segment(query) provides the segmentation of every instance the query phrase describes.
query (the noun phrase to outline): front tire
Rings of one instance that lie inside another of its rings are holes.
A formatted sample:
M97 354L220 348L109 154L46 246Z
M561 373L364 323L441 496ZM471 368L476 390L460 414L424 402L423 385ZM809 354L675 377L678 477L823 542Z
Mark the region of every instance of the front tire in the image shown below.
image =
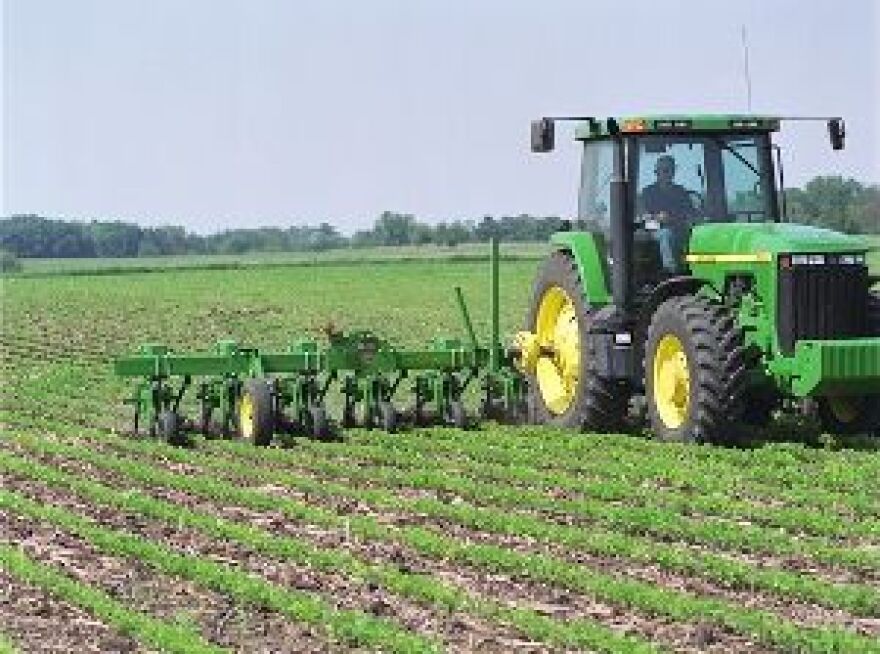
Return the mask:
M818 399L818 415L822 429L826 433L838 435L845 435L866 434L874 436L880 436L880 405L877 396L838 396L836 397L823 397Z
M668 300L659 306L650 323L645 351L645 383L650 424L656 437L666 441L691 442L722 442L730 440L743 412L744 383L747 367L741 333L727 309L695 296L683 296Z
M536 279L525 328L535 334L543 352L537 360L536 373L529 381L529 401L535 422L569 428L606 432L623 431L630 392L622 384L599 376L589 337L591 313L577 268L571 256L563 252L555 252L545 262Z

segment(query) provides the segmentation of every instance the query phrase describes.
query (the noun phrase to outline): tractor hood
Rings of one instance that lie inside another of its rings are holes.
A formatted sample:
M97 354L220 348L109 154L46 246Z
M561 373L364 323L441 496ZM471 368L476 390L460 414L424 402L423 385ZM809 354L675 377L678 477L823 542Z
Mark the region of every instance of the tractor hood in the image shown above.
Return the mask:
M689 253L699 255L754 255L767 254L774 255L787 252L796 253L859 253L868 251L871 247L864 239L827 229L788 223L709 223L695 226L691 233Z

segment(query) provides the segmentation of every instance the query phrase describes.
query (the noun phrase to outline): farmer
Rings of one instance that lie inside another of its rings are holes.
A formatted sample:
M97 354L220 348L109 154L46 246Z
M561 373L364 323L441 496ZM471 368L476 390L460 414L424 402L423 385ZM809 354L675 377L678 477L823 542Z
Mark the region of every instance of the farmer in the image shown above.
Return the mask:
M695 210L686 188L674 182L676 166L675 159L669 154L658 157L654 169L656 181L644 188L641 194L641 213L651 215L660 225L655 234L660 247L663 266L667 271L674 272L679 268L677 253L680 249L677 245L690 225L690 221L695 215Z

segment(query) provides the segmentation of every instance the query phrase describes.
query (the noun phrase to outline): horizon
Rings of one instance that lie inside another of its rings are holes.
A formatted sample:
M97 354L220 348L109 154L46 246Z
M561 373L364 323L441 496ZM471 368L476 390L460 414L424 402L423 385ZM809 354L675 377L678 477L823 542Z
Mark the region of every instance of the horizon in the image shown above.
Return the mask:
M317 229L326 223L340 235L346 238L352 238L358 231L370 231L382 215L388 213L399 215L411 215L417 223L435 227L441 224L450 224L458 222L468 225L476 225L485 217L499 222L509 218L518 218L524 216L537 219L550 218L570 219L566 216L529 214L521 212L517 214L493 215L486 214L470 217L441 218L434 220L426 220L418 215L387 209L375 216L369 221L350 230L335 225L331 219L317 222L301 222L294 224L269 224L225 227L212 231L194 231L181 222L175 223L159 223L145 224L122 217L104 217L70 218L62 216L49 216L30 213L14 214L0 216L0 221L18 218L37 218L45 220L84 224L118 224L133 225L143 229L184 228L187 234L205 238L223 235L228 232L252 230L274 230ZM864 186L880 187L880 184L869 184L854 178L843 178L847 181L855 181ZM794 187L787 185L785 190L802 189L803 187Z

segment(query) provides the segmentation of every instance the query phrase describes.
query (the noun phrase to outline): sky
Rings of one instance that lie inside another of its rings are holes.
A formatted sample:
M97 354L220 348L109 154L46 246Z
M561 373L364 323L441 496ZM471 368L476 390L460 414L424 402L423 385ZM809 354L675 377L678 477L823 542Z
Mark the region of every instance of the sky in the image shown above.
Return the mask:
M838 174L880 184L880 3L873 0L665 0L594 1L338 0L2 0L2 215L29 213L80 220L113 219L148 225L179 224L202 234L235 227L306 225L327 221L346 233L369 226L382 210L406 212L428 222L517 214L572 215L575 211L579 152L568 127L557 133L557 152L541 155L529 152L529 120L544 115L619 115L658 112L742 112L748 110L741 31L745 25L749 49L753 112L780 115L843 115L847 122L847 149L831 151L824 123L788 123L781 134L787 185L799 185L819 174Z

